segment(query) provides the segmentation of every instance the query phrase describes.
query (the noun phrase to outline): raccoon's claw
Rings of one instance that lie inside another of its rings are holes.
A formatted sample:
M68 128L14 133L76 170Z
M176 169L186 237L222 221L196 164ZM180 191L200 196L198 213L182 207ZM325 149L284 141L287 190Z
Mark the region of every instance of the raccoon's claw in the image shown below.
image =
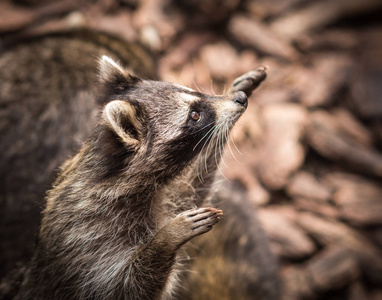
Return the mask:
M201 210L198 214L188 217L188 221L192 221L192 230L199 231L204 231L200 233L203 233L208 231L213 227L211 226L219 222L220 218L223 214L222 210L211 208L207 208L205 209L201 209Z
M260 84L266 77L266 67L261 66L255 70L247 73L235 79L229 91L230 94L235 92L242 91L249 97L252 94L253 90L257 88Z
M185 243L194 237L205 233L211 230L213 225L219 222L220 218L223 214L222 210L217 209L213 208L199 208L186 211L176 216L173 221L168 224L169 228L167 229L171 232L173 241L177 242L180 246Z

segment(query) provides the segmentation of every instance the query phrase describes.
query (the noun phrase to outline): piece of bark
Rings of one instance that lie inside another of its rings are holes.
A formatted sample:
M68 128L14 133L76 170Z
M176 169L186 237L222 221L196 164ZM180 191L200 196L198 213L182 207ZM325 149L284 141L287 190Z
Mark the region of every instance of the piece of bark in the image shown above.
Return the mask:
M339 209L339 213L342 218L358 226L382 225L382 189L379 185L367 180L360 178L351 178L341 180L341 184L337 184L337 189L333 198Z
M289 84L289 77L291 73L293 73L297 64L292 63L281 60L276 57L266 56L261 58L259 65L266 66L267 68L267 79L264 83L264 87L265 86L270 89L279 88L277 87L288 89L290 88Z
M350 85L352 89L352 96L351 101L360 117L367 119L380 120L382 116L382 88L380 84L382 77L382 67L378 67L375 65L371 65L367 66L361 66L355 70L352 83Z
M293 83L291 87L298 97L301 103L308 107L327 106L331 104L336 100L336 96L340 90L346 83L349 76L349 70L352 63L350 58L344 54L326 53L323 55L316 55L310 58L311 64L307 67L296 66L289 76L289 80Z
M373 240L380 249L382 249L382 227L379 227L374 230L368 231L369 234L371 234Z
M328 202L331 198L333 190L324 184L320 182L315 178L313 174L306 171L300 171L293 176L286 187L286 190L289 196L293 198L297 197L301 197L313 199L319 202Z
M157 51L167 49L170 44L175 38L179 32L182 32L185 27L185 21L182 14L178 11L176 5L169 6L167 0L141 0L138 7L133 16L133 26L138 29L143 39L142 42L146 42L149 47L151 46L154 51ZM145 40L149 35L154 36L155 41Z
M372 291L367 299L374 300L382 300L382 290L379 286L379 288Z
M89 2L85 0L62 0L58 1L54 1L46 2L46 4L42 5L36 7L36 10L37 18L43 18L61 15L67 13L71 11L85 9L89 9ZM105 7L101 10L104 12L109 9L109 7ZM101 6L96 4L94 5L99 8Z
M306 275L306 271L304 267L289 266L282 269L281 274L282 281L284 286L283 294L281 299L284 300L309 299L315 299L316 292L314 291L310 281Z
M305 109L297 104L275 104L264 107L262 114L262 118L265 133L258 164L257 169L258 174L261 180L268 188L276 190L284 187L288 180L290 175L296 171L303 163L305 155L305 151L300 141L304 133L304 128L307 121L307 113Z
M326 30L317 34L309 34L297 37L296 43L299 49L301 49L306 52L318 51L345 50L353 50L357 46L359 42L357 38L356 33L352 30L343 30L336 29L332 30Z
M285 42L282 38L277 36L259 21L254 18L250 18L244 15L235 15L229 20L228 29L229 33L237 40L244 45L253 47L255 49L264 54L280 57L287 60L295 60L298 56L297 51L289 44Z
M292 8L310 0L279 0L267 1L249 0L244 3L246 11L248 11L250 14L262 19L266 19L268 18L277 16L284 13Z
M94 28L94 29L111 33L121 37L127 40L138 40L138 32L134 27L132 23L132 16L131 12L125 9L121 9L113 15L101 15L97 18L93 17L89 17L89 14L87 17L89 23L89 27Z
M355 281L349 288L348 295L348 299L351 300L362 300L369 299L369 296L365 287L362 283L361 281Z
M169 69L167 68L165 59L161 60L160 66L161 72L160 70L161 79L164 80L180 84L181 85L189 87L199 92L207 94L216 94L215 90L216 91L222 90L221 86L217 86L215 82L212 82L210 76L208 67L198 58L190 58L181 68Z
M371 243L363 236L361 234L342 223L332 220L326 220L309 213L300 213L298 216L297 224L307 231L309 235L322 245L325 246L332 243L340 244L349 249L353 252L364 274L373 282L377 284L382 284L382 252Z
M24 28L28 29L26 33L43 32L35 30L32 31L28 28L32 25L37 26L39 23L40 27L46 20L77 10L80 10L86 6L88 6L85 1L73 0L62 0L56 2L52 1L48 2L49 1L40 2L35 7L27 9L25 7L5 2L0 3L0 32L7 32L23 30Z
M161 79L177 82L181 80L180 84L189 85L200 78L195 76L194 66L190 63L199 50L206 44L215 42L217 38L212 32L207 31L203 32L188 32L184 34L176 44L171 48L167 52L159 61L159 74ZM186 72L191 74L186 75L177 73L178 72Z
M360 42L363 50L357 58L355 70L352 73L351 80L349 84L351 95L350 101L353 106L355 111L361 118L371 120L382 120L382 85L380 84L382 80L382 39L380 38L382 35L382 26L376 26L365 32L360 32L359 35L361 35Z
M382 7L382 2L379 0L365 0L361 1L357 0L338 0L334 1L330 0L326 0L322 1L314 1L309 5L300 9L293 11L286 15L275 20L271 25L271 29L278 33L293 39L305 33L320 29L329 24L341 18L350 16L359 15L363 13L372 12Z
M328 203L323 203L313 199L299 198L294 198L293 203L298 209L311 212L317 214L327 217L332 218L339 218L340 214L337 208L332 205Z
M310 255L314 252L316 248L314 244L306 234L297 226L284 217L279 214L271 208L259 209L259 218L261 223L268 234L269 234L272 248L278 256L290 259L301 259Z
M256 159L255 150L248 144L241 145L240 151L232 144L226 146L225 153L222 159L222 163L220 165L220 169L226 178L231 182L238 181L246 188L248 197L251 202L258 206L267 204L270 199L270 194L260 183L254 174L254 166L256 163Z
M338 172L327 172L326 174L322 174L321 176L321 180L324 184L329 186L334 189L337 189L344 185L347 185L355 183L361 183L365 181L367 181L368 180L360 175L354 173Z
M5 2L0 2L0 32L9 32L21 29L31 24L35 21L36 17L36 13L34 11Z
M336 120L338 128L343 134L356 143L364 146L367 148L373 148L373 137L370 132L369 128L365 127L350 111L342 108L338 108L332 111L333 116Z
M278 204L274 204L268 207L276 214L281 216L286 219L293 224L295 224L299 213L293 205L287 204L282 204L276 205ZM285 202L287 200L285 199L284 198L285 201L279 201L281 202Z
M239 56L236 50L227 42L223 41L213 44L207 45L201 49L200 56L202 60L208 67L210 71L211 77L218 79L226 79L228 74L237 72L236 69L237 61L239 60ZM233 75L239 75L238 73Z
M352 282L359 277L359 268L356 260L350 250L340 245L332 245L322 251L302 265L298 267L292 266L287 267L282 270L281 274L284 284L284 293L282 299L286 300L305 299L315 299L320 293L335 289L341 288Z
M293 96L290 91L289 89L280 87L275 87L272 89L264 89L258 93L256 95L256 101L260 106L264 106L272 104L283 103L291 102Z
M323 111L316 111L311 113L309 119L310 121L307 127L307 136L309 144L319 153L324 156L337 162L342 164L347 167L370 175L382 177L382 155L379 153L371 149L366 149L362 144L356 143L354 139L349 139L349 137L340 132L337 128L336 120L329 114Z
M360 273L358 265L352 251L342 246L334 244L326 248L311 259L308 262L306 266L306 274L314 289L318 291L327 291L333 289L338 289L343 287L358 278Z
M352 62L351 58L344 54L327 53L324 55L318 55L313 57L311 67L313 76L309 78L309 83L307 82L304 90L301 96L301 102L308 107L321 106L325 106L333 103L336 99L338 92L345 86L349 76L348 75L351 68Z
M376 144L382 146L382 120L376 120L371 124L370 128L371 127L373 133L375 138L376 138Z
M259 67L255 54L251 52L246 51L239 53L232 45L225 41L220 41L215 43L211 43L203 46L200 50L199 57L200 63L205 65L208 70L209 77L212 93L216 94L223 93L230 93L239 91L243 91L249 97L254 89L266 78L265 67ZM224 84L224 89L220 89L216 91L212 87L216 82ZM227 87L226 83L234 81L233 86ZM252 69L254 71L248 71ZM244 73L244 75L239 76Z
M201 27L207 27L207 25L216 24L220 24L221 22L230 18L240 4L240 0L206 0L202 1L186 0L176 0L184 9L185 12L190 19L188 23Z

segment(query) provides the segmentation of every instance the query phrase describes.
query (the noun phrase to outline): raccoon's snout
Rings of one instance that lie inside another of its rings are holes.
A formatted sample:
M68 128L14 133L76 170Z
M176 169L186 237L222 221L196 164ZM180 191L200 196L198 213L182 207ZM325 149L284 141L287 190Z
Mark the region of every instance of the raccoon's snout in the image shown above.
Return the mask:
M245 107L246 109L248 105L248 102L247 95L242 91L238 91L235 96L233 100L237 103Z

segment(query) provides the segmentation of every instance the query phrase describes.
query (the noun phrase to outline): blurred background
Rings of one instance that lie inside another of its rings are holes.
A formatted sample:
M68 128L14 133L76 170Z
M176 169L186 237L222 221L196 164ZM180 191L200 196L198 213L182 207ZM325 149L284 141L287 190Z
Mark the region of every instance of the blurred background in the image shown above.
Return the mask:
M158 61L158 79L175 82L209 94L223 94L234 78L260 65L268 67L268 78L252 95L247 112L234 129L232 141L227 147L220 171L227 178L245 188L249 199L257 205L260 222L270 237L272 250L279 259L284 299L382 299L382 0L376 0L182 0L86 0L17 0L1 0L0 5L0 49L3 42L40 33L83 27L109 32L130 41L136 41L149 47Z

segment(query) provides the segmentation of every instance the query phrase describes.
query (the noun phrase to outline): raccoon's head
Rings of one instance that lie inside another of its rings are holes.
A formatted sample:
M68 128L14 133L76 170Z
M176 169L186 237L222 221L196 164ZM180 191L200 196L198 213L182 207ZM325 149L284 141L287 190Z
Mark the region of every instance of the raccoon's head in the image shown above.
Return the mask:
M244 92L237 92L230 95L220 96L209 96L180 85L159 81L150 81L139 78L129 73L111 59L104 56L100 62L100 74L103 86L103 93L99 101L104 105L102 113L104 135L108 136L108 144L105 155L121 154L124 160L119 162L121 166L139 168L144 172L159 177L165 174L175 174L197 159L200 153L215 152L219 157L213 159L219 160L221 151L216 152L216 147L222 148L232 127L245 110L247 106L247 97ZM119 167L121 171L125 167Z

